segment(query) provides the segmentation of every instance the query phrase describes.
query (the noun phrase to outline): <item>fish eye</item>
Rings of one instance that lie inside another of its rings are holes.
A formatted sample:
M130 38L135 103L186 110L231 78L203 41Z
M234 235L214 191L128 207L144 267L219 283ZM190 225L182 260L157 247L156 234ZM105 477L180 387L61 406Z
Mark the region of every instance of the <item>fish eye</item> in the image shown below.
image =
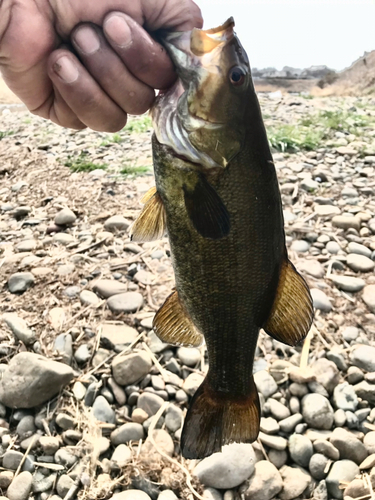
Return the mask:
M244 70L240 67L235 67L230 70L229 75L229 79L232 85L235 86L241 86L245 81L246 74Z

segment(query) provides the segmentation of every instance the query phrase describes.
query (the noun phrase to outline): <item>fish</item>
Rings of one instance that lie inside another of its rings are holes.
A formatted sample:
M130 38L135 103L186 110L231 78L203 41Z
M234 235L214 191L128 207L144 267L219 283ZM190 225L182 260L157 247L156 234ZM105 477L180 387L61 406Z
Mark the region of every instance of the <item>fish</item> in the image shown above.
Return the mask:
M171 88L160 93L151 111L154 129L152 140L154 169L156 185L143 198L144 207L132 228L132 240L141 242L156 240L168 234L175 277L175 287L154 317L153 329L162 342L184 346L198 346L206 342L209 367L205 378L193 397L186 415L181 437L181 453L185 458L200 459L222 450L222 446L235 442L251 443L258 438L260 419L259 398L253 376L253 363L260 328L276 340L292 346L302 341L308 333L313 319L313 306L308 286L288 258L285 240L282 206L276 173L256 93L254 89L248 57L234 30L234 21L232 17L215 29L164 33L161 39L176 68L178 80Z

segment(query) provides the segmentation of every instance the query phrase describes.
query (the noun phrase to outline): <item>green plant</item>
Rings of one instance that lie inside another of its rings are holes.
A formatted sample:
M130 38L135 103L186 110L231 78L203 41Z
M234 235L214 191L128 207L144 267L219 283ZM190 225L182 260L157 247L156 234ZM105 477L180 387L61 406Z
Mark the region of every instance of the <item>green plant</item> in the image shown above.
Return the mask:
M312 150L318 147L323 137L323 132L316 129L311 129L305 126L299 125L295 126L291 125L282 125L278 127L272 127L268 129L268 139L271 146L275 149L282 152L294 152L300 150Z
M0 131L0 140L7 136L14 134L14 132L12 131Z
M121 174L127 176L133 176L142 175L149 172L151 167L149 164L149 166L145 165L138 166L134 165L124 165L122 169L120 171Z
M105 164L98 164L94 163L88 159L88 154L82 152L77 156L69 156L64 165L70 168L74 172L89 172L97 169L101 169L105 170L108 166Z
M136 118L132 118L127 124L124 128L123 130L128 132L131 133L141 133L146 132L152 127L152 123L151 118L147 115L143 115L143 116Z

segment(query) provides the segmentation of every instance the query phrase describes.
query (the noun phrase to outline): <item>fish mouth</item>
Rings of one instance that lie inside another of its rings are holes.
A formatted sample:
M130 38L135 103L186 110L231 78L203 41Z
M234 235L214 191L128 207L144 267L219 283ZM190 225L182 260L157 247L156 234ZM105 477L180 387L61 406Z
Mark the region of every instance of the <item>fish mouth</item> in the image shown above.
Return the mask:
M216 129L225 126L223 122L212 121L208 117L204 119L189 112L188 96L189 89L199 86L199 77L204 67L216 53L235 37L234 30L234 21L232 17L220 26L212 29L203 30L195 28L191 31L183 32L165 32L161 34L160 40L174 63L179 77L178 81L168 90L160 92L150 112L152 119L156 136L159 142L170 147L178 156L183 157L194 163L199 163L208 168L213 168L221 167L210 156L196 149L189 140L189 134L202 128Z

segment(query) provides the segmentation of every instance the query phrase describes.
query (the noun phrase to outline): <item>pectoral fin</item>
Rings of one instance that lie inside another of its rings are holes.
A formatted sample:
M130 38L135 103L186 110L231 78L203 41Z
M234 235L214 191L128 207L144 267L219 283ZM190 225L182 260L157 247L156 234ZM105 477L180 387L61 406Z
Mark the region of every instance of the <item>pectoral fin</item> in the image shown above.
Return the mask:
M203 336L196 330L194 325L184 308L181 302L177 291L173 291L167 298L155 316L153 323L153 329L157 336L164 342L172 344L187 346L198 346L202 344L203 340Z
M150 189L144 196L142 200L145 204L140 214L134 223L131 229L131 240L139 242L147 242L161 239L164 235L166 227L165 212L164 206L160 196L155 187Z
M294 346L305 338L311 326L313 318L313 308L312 299L307 284L288 259L282 265L278 288L271 312L267 321L263 328L270 336L283 343Z
M214 188L209 183L203 174L196 177L196 183L183 186L186 210L193 225L199 234L205 238L214 239L220 239L228 235L230 230L230 216L228 211L220 197Z

